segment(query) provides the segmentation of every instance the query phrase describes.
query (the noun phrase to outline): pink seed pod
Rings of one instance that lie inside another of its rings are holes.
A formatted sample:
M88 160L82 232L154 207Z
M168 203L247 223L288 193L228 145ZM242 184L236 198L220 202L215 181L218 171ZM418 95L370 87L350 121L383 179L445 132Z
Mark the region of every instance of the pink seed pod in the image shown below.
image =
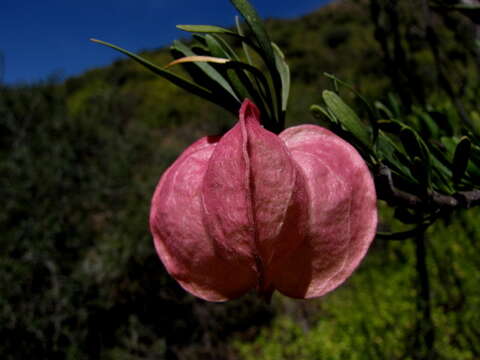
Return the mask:
M292 298L309 298L321 296L342 284L352 273L366 253L375 235L377 222L376 194L372 177L364 161L352 146L328 130L315 125L302 125L289 128L277 135L263 128L260 123L260 112L252 102L245 100L240 110L240 118L236 125L222 137L204 137L193 144L165 171L158 184L152 200L150 226L157 252L170 275L175 278L184 289L196 296L209 301L224 301L239 297L254 288L261 296L269 298L275 289Z

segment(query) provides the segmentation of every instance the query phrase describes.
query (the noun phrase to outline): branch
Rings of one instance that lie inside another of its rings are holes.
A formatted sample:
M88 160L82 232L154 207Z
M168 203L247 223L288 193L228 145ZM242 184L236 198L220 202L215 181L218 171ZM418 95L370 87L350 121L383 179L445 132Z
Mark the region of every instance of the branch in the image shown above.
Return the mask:
M434 206L438 209L442 209L469 208L475 206L480 205L480 190L476 189L475 190L458 192L452 195L445 195L433 190L429 192L423 197L400 190L395 187L392 177L391 169L382 164L378 168L375 174L375 182L377 186L377 194L379 199L384 200L389 204L393 206L403 206L409 208L425 208Z

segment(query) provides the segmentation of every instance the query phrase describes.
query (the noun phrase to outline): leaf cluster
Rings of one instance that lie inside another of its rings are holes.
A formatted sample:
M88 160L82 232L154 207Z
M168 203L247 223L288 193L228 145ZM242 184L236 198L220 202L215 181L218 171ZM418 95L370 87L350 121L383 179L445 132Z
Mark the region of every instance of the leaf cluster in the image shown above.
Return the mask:
M339 85L343 85L354 92L350 86L332 75L326 74L333 81L334 91L328 90L323 91L323 105L312 105L311 110L314 116L323 118L331 129L351 143L360 151L374 173L379 198L396 208L396 218L407 224L414 224L423 228L431 224L439 217L456 208L467 208L480 203L480 138L473 128L459 127L459 119L452 115L449 116L432 108L414 107L411 112L406 112L398 98L392 95L387 103L377 101L372 104L356 93L364 104L367 121L362 121L355 111L343 101L339 94Z
M237 115L241 104L246 97L252 99L261 110L264 126L274 132L280 132L284 126L290 86L290 71L283 54L278 46L270 40L263 23L255 9L245 0L230 0L243 17L249 31L244 30L237 19L236 31L216 26L206 25L177 25L180 29L194 34L194 43L185 44L176 40L171 48L171 52L176 60L162 68L142 57L119 47L99 40L91 39L95 42L108 46L125 54L158 75L178 86ZM190 78L189 80L166 69L180 63ZM235 50L224 37L229 37L241 45L241 51Z

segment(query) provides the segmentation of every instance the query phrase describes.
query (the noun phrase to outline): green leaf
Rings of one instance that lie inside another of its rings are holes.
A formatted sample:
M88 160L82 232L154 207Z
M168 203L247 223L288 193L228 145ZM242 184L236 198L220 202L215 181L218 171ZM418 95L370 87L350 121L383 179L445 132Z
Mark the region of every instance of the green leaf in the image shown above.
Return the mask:
M403 125L399 135L405 149L410 158L418 157L426 161L427 156L425 148L426 146L415 131L411 128L405 125Z
M470 157L472 145L471 147L471 141L466 137L462 137L456 147L453 159L452 167L453 177L453 181L455 184L459 184L467 169L468 164Z
M454 190L451 184L452 174L450 163L446 158L444 154L437 147L433 146L430 148L431 152L431 159L430 157L432 172L432 184L435 190L445 193L452 194Z
M473 181L476 187L477 187L480 182L480 146L476 145L476 143L472 141L471 151L471 155L470 160L468 163L467 169L468 173L473 179Z
M258 105L261 104L265 110L267 109L270 102L274 99L265 99L265 91L261 89L264 87L261 83L254 75L253 80L256 85L251 85L249 91L253 97L257 96L257 100L254 102ZM245 57L247 61L250 66L254 66L252 58L250 52L250 47L254 50L259 54L261 53L261 49L254 44L250 41L242 41L242 47ZM238 33L245 39L249 38L244 37L244 33L238 16L236 16L235 19L236 26ZM271 117L275 115L268 111L268 116ZM250 84L252 83L244 81L244 85ZM250 78L246 74L245 75L249 80ZM267 110L263 112L267 114ZM242 74L240 72L240 77Z
M280 75L281 80L282 84L282 97L281 101L282 111L286 111L287 108L290 89L290 70L288 64L286 63L284 55L278 46L274 43L272 43L274 51L277 70Z
M242 41L242 47L246 58L249 64L252 65L253 63L250 54L248 46L246 42L244 41ZM235 21L238 33L240 36L244 37L244 33L241 26L238 15L235 17Z
M322 95L325 102L327 106L334 114L337 118L345 127L348 131L352 133L354 137L358 139L361 143L367 147L371 146L371 141L369 132L366 125L362 123L356 114L338 95L331 91L325 90Z
M379 135L377 141L377 146L376 155L380 161L384 162L387 165L395 172L400 176L412 183L418 183L414 176L413 176L409 166L410 164L406 156L394 142L383 131L379 131Z
M440 131L439 127L429 114L422 111L418 114L419 118L422 122L422 123L427 130L430 138L438 138L440 135Z
M227 69L231 69L244 70L252 74L254 78L258 81L258 93L261 98L261 103L256 101L256 105L262 105L263 103L267 104L264 108L268 110L268 104L272 104L269 100L273 97L267 80L261 70L251 65L242 62L234 61L229 62L221 65L223 67ZM270 108L268 113L263 113L271 119L275 118L273 116L275 109Z
M409 127L404 125L400 133L400 138L404 147L413 163L416 171L414 172L420 174L419 181L429 188L431 188L432 183L431 180L431 155L426 145L417 133L413 129Z
M240 60L238 56L235 52L225 40L221 37L215 34L211 34L213 35L207 35L206 38L207 43L210 49L210 46L215 46L220 47L223 51L229 58L233 60L238 61ZM216 43L216 45L213 45L214 40Z
M470 176L474 185L480 183L480 166L471 162L469 162L468 167L467 169Z
M261 71L255 71L254 67L248 64L240 65L241 62L238 56L225 40L216 34L208 34L201 39L207 46L210 52L216 56L221 56L233 59L233 62L227 67L218 67L219 70L223 69L227 80L235 91L241 100L248 98L252 99L259 107L262 113L265 117L269 116L270 110L268 110L266 106L267 94L269 94L268 82ZM246 73L251 73L256 80L260 89L256 88L249 77Z
M268 35L261 18L260 17L257 12L251 4L246 0L230 0L233 5L243 17L253 33L258 42L258 44L265 53L267 61L267 65L274 67L275 65L275 61L273 49Z
M446 152L446 156L449 161L453 162L453 159L456 146L458 144L459 140L458 138L454 137L447 137L445 136L440 139L442 144L445 148Z
M375 101L374 105L376 109L383 112L388 118L388 119L393 120L394 118L393 114L384 104L379 101Z
M368 112L370 124L374 133L374 139L376 138L378 129L377 122L377 115L372 108L370 104L354 87L333 75L334 74L324 73L325 76L333 80L335 85L335 92L338 92L338 83L345 87L358 97L362 102L365 106Z
M334 123L336 123L336 118L331 115L326 108L320 105L317 105L315 104L310 106L310 111L315 118L320 118L323 116L322 115L328 119L330 121Z
M259 46L258 53L263 59L271 76L273 90L276 97L271 97L269 101L273 103L272 106L274 111L271 117L277 121L277 128L282 129L284 125L284 113L282 110L282 81L281 76L277 69L273 47L263 23L260 17L248 0L229 0L243 17L251 30Z
M195 62L195 65L199 67L205 74L218 84L228 93L236 100L240 103L241 102L228 82L213 66L205 62ZM180 52L186 57L197 56L189 47L178 41L174 41L172 48Z
M393 109L394 118L399 118L402 116L400 100L399 101L398 97L391 93L390 94L389 92L388 97L390 104L390 108Z
M175 74L167 70L161 68L142 57L122 48L110 43L105 42L101 40L95 39L90 40L94 42L109 47L118 51L128 56L148 69L154 73L164 78L183 89L218 105L218 100L216 96L210 91ZM229 111L232 110L229 108L225 108ZM224 104L219 104L222 106Z
M177 25L176 27L181 30L194 33L208 33L213 34L211 33L224 34L229 35L237 37L242 37L237 33L228 29L222 27L209 25Z
M183 69L189 76L194 83L198 84L202 84L202 86L210 91L214 97L214 101L213 102L220 105L234 114L238 114L239 105L239 101L234 98L217 83L208 76L202 69L197 66L197 63L187 61L182 63L181 64ZM183 59L189 59L184 54L175 49L171 49L171 53L174 58L178 60Z
M206 35L205 37L206 43L211 54L214 57L226 58L231 59L230 55L214 37L210 35Z
M234 69L228 69L224 72L228 81L241 101L248 97L248 92L246 89L250 86L250 79L246 76L242 76L243 71ZM217 56L226 57L232 59L239 60L235 53L225 41L221 37L212 35L207 35L205 38L208 47L213 56ZM243 81L248 82L249 84L244 84Z

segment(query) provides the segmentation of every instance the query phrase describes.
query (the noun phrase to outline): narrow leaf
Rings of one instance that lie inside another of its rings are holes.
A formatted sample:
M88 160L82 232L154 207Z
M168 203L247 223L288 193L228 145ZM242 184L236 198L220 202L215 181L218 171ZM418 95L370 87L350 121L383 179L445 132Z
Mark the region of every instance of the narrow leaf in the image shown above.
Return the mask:
M284 113L282 110L282 81L276 66L274 51L270 40L261 18L248 0L229 0L244 18L256 39L260 49L259 54L264 60L270 74L273 83L272 85L275 96L270 99L273 101L274 118L276 119L278 128L283 129L284 123Z
M264 98L266 100L271 99L272 95L269 87L268 82L264 75L260 70L253 66L242 62L234 61L227 62L223 66L227 68L237 69L246 71L251 73L255 79L259 80L260 93Z
M363 102L368 112L369 117L369 121L373 131L373 138L376 139L378 135L377 115L370 104L354 87L333 75L328 73L324 73L325 76L333 80L335 85L335 92L338 92L338 84L342 85L348 89Z
M255 36L261 49L264 51L269 64L272 66L275 66L275 62L273 49L269 38L263 23L260 17L257 12L251 4L246 0L230 0L234 6L243 17Z
M389 92L388 97L390 104L390 108L393 109L394 118L399 118L402 116L401 109L400 101L399 100L394 94L390 93Z
M225 77L234 90L237 95L241 101L248 97L248 91L245 89L249 87L250 83L249 77L245 75L242 70L234 69L227 69L225 72ZM238 58L234 51L231 48L226 41L224 41L221 37L214 34L212 35L209 34L205 36L206 42L211 54L217 57L226 57L232 59L238 60ZM247 82L244 85L243 81Z
M375 101L374 105L376 109L383 112L388 118L388 119L393 120L394 118L393 114L384 104L379 101Z
M431 156L430 161L431 159L432 177L432 183L435 190L446 193L452 193L453 189L451 185L452 174L451 167L451 161L447 160L445 154L440 151L437 146L430 146Z
M239 59L235 52L230 46L222 37L215 34L211 35L210 34L205 36L206 43L212 55L219 57L224 57L238 61Z
M346 129L350 132L364 145L368 147L371 143L370 135L365 124L362 123L356 114L338 95L331 91L325 90L322 94L325 102L329 109L333 112L340 122L344 125Z
M282 93L281 97L282 105L282 111L286 111L288 103L288 99L290 90L290 70L288 64L286 63L284 55L278 46L274 42L272 44L274 51L277 70L280 75L281 80L282 84Z
M248 46L246 42L242 41L242 47L246 58L249 64L251 65L253 64L249 51ZM237 30L239 35L243 37L244 35L238 16L236 16L235 19Z
M387 165L399 175L410 182L417 183L417 180L413 176L409 166L410 166L410 162L406 156L392 140L383 131L379 131L379 135L377 140L377 144L376 155L378 159L383 162Z
M181 30L194 33L216 33L225 34L237 37L241 37L238 33L222 27L209 25L177 25L176 27Z
M400 138L405 149L408 155L414 164L415 172L420 174L419 181L429 188L431 188L432 183L431 180L431 155L426 145L417 133L411 128L405 125L400 133Z
M217 83L228 93L239 102L240 101L234 91L230 85L218 71L206 62L195 62L196 65L207 75L213 80ZM173 48L181 52L187 57L197 56L192 50L185 45L178 41L174 41Z
M403 125L399 135L405 149L409 155L412 159L415 157L419 157L425 161L427 157L426 150L426 146L415 131L411 128L405 125Z
M157 75L162 77L185 90L214 103L217 103L217 99L210 91L183 78L169 71L163 69L152 63L144 58L129 51L112 44L96 39L91 39L92 42L98 43L116 50L128 56L148 69Z
M435 139L440 137L440 129L438 125L437 124L428 113L422 111L420 112L419 113L418 118L422 121L423 127L427 130L429 135L428 136Z
M326 117L328 120L334 123L336 123L336 121L335 117L331 116L331 115L323 106L314 104L310 106L310 111L315 118L322 118L322 116Z

